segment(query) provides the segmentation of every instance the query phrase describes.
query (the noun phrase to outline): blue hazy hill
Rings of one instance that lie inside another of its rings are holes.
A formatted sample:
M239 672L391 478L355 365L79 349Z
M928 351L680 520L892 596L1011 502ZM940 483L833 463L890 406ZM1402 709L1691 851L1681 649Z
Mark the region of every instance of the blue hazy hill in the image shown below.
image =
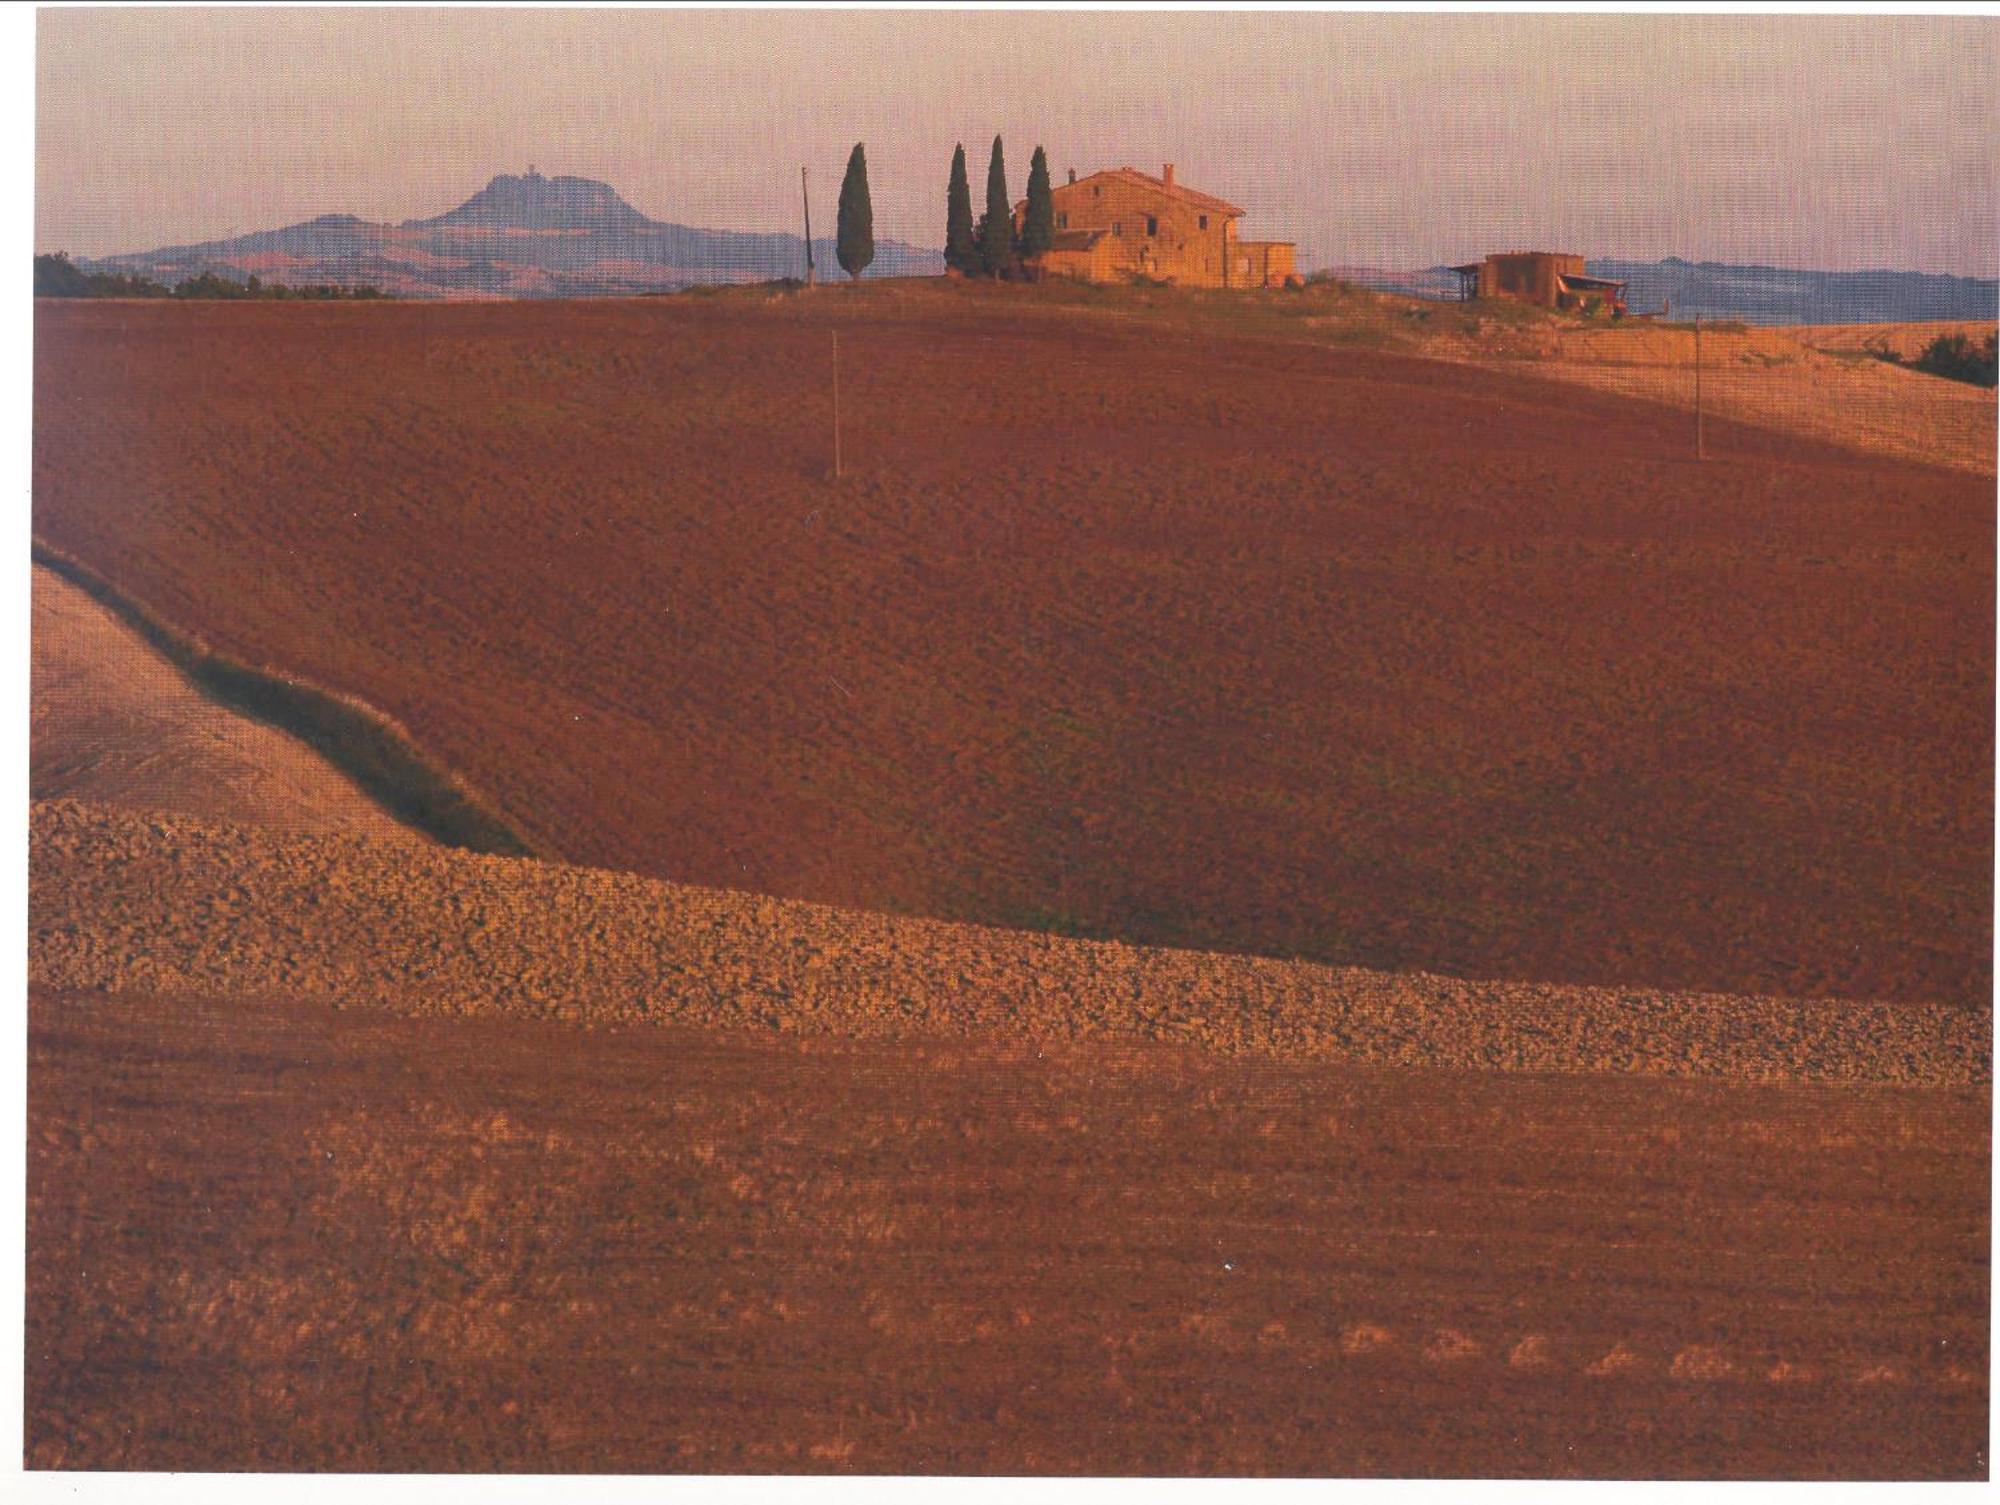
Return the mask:
M770 280L801 275L806 261L802 236L705 229L651 219L626 202L609 184L577 177L532 173L499 176L459 206L439 215L391 225L333 213L275 230L77 262L86 270L131 273L169 284L204 271L241 280L255 273L268 281L374 285L403 296L496 295L518 297L609 296L716 283ZM941 252L880 239L866 276L927 275L943 271ZM822 278L841 278L832 238L814 237L814 261Z

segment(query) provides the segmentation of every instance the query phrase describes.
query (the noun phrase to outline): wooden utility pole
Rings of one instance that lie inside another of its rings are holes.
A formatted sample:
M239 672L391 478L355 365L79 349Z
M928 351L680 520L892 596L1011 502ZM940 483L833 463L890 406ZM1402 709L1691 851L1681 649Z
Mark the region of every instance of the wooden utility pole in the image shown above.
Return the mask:
M805 271L805 282L807 287L812 287L815 282L815 271L810 224L809 194L807 184L807 168L802 164L801 171L802 201L804 216Z
M834 470L836 480L840 479L842 472L841 436L840 425L838 347L838 334L835 330L832 335L834 435Z
M1701 316L1697 312L1694 318L1695 401L1697 460L1705 460L1705 439L1702 382L1701 337Z

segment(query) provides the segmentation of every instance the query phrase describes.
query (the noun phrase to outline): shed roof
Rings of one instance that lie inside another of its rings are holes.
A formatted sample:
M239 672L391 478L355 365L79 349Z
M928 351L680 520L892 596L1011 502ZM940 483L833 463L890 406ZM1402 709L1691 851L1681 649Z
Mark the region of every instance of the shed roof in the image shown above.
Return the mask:
M1087 251L1103 239L1107 232L1100 230L1067 230L1055 232L1049 249L1061 251Z

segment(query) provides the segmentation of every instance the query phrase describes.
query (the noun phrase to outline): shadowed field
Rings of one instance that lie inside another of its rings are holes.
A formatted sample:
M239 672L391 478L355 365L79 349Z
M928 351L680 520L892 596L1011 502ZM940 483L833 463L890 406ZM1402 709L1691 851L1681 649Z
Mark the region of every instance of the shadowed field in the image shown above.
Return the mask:
M737 296L606 305L342 308L72 306L37 310L36 529L150 607L245 658L287 667L388 711L543 851L590 864L881 910L1383 968L1663 988L1980 1003L1990 992L1992 483L1717 422L1706 467L1688 462L1684 414L1533 378L1273 335L1267 320L1160 321L1145 303L1068 305L894 286L783 301ZM830 483L826 353L841 328L849 478Z

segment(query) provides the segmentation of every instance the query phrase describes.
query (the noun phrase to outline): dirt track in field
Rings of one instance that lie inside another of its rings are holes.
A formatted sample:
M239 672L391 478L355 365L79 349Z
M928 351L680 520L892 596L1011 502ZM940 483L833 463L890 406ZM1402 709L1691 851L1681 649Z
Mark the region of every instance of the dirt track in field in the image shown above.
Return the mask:
M1339 964L1668 989L1983 1003L1991 991L1992 482L1717 422L1708 466L1688 462L1685 414L1554 383L1196 321L1093 315L996 294L887 287L766 303L740 297L549 307L42 307L37 311L36 529L147 605L245 657L287 666L388 711L543 849L586 864L858 907ZM830 486L824 351L841 328L850 478Z
M444 1021L264 1000L91 994L36 987L30 1017L28 1463L37 1467L985 1472L1683 1477L1983 1478L1987 1398L1988 1092L1497 1074L1235 1061L1180 1047L829 1040L477 1017Z

